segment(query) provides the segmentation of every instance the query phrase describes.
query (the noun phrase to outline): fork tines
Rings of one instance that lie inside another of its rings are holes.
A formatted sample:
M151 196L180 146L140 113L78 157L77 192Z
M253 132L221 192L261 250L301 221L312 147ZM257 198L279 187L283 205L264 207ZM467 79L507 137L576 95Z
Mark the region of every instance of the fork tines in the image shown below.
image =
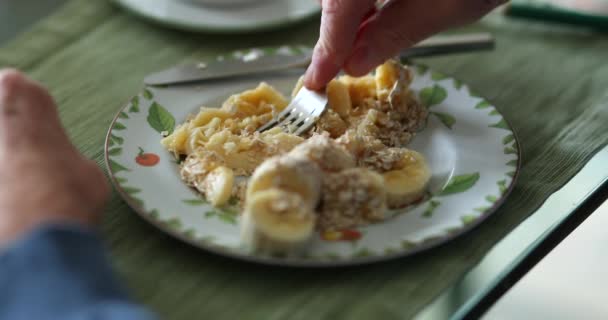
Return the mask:
M257 132L262 132L278 126L282 128L286 132L299 135L305 132L313 126L318 118L326 108L327 98L324 94L322 94L302 88L287 107L273 119L258 129Z

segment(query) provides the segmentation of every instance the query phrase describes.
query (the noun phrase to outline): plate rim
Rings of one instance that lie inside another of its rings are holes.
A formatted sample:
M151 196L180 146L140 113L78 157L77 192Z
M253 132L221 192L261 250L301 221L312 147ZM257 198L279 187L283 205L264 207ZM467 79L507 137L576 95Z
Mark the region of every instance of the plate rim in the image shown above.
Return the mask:
M242 261L257 263L264 265L297 268L334 268L358 266L410 257L446 244L466 234L475 229L498 210L506 200L516 186L521 171L522 159L522 153L521 144L517 134L510 122L501 112L496 110L501 115L514 138L517 154L517 163L513 177L505 192L486 210L470 223L464 225L460 228L441 237L433 237L422 240L420 244L408 250L401 250L391 253L361 257L351 256L339 259L288 259L240 253L231 250L197 241L188 237L172 228L166 226L160 221L151 217L148 211L131 198L129 194L125 192L111 169L109 149L112 131L121 114L130 105L129 101L136 96L140 96L142 91L148 87L144 85L136 95L131 96L116 113L111 122L107 131L104 144L104 159L106 170L113 186L120 196L135 213L159 230L191 246L217 255ZM433 72L433 69L421 63L410 63L411 67L422 66ZM473 93L468 84L463 82L471 97ZM479 97L490 103L495 109L496 107L489 98ZM460 80L447 73L443 73L450 79Z
M111 2L121 7L131 14L159 25L175 29L193 32L206 32L220 34L231 34L249 32L260 32L269 31L284 26L288 26L311 19L320 13L320 7L310 11L293 19L285 18L268 22L255 23L255 25L243 26L221 27L210 24L200 23L202 24L194 24L177 20L169 19L163 19L139 9L131 4L126 0L111 0Z

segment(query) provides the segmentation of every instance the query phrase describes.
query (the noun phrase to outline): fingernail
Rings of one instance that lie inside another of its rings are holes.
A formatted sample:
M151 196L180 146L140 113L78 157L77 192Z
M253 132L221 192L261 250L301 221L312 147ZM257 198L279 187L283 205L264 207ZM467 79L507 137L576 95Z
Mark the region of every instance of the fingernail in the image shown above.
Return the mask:
M314 51L311 63L308 68L304 79L306 87L313 90L318 90L324 87L328 80L324 78L333 72L338 69L328 59L324 49L317 46Z
M315 49L311 62L306 71L304 81L305 86L310 89L316 90L318 85L318 70L320 65L319 60L319 55L318 50Z
M347 61L345 68L348 73L354 76L361 76L367 74L375 66L376 62L372 53L368 46L359 46Z

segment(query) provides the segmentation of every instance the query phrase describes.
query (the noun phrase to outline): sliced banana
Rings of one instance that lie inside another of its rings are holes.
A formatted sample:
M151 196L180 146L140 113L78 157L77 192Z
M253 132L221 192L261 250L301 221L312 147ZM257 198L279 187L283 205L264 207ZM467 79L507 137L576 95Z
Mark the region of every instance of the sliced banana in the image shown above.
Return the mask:
M336 79L332 79L328 84L326 89L328 100L329 105L338 115L344 119L348 118L348 116L352 108L352 103L350 95L348 88L342 81Z
M320 190L322 178L322 172L316 164L305 159L290 157L273 157L263 162L254 172L249 181L246 194L246 199L251 199L255 193L274 188L295 193L301 196L304 202L313 208L318 204L320 197Z
M428 186L431 176L431 171L423 155L413 150L408 150L404 156L402 162L398 165L399 169L394 170L383 173L384 181L387 194L387 203L390 208L397 208L405 206L414 202L424 196Z
M240 225L242 242L255 251L279 254L283 253L288 254L303 248L308 244L312 237L314 230L316 217L310 205L299 194L272 188L263 191L255 192L247 201Z
M334 140L324 135L316 135L311 137L304 142L298 145L289 152L287 156L291 157L307 159L316 163L322 170L333 172L354 167L356 163L354 157L341 145Z
M231 169L223 166L220 166L211 171L206 177L202 183L206 199L215 207L221 206L228 202L232 194L234 182L234 174Z

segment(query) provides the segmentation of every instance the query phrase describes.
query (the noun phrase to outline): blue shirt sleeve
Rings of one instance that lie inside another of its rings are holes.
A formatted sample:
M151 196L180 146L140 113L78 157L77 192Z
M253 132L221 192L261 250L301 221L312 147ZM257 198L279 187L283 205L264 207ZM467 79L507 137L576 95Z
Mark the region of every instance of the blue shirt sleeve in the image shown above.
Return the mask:
M156 319L152 314L140 306L130 301L124 289L115 278L100 240L95 233L82 227L68 226L47 226L36 231L15 243L0 254L0 319L21 320L81 320L90 319L103 320L107 319L118 320L149 320Z

